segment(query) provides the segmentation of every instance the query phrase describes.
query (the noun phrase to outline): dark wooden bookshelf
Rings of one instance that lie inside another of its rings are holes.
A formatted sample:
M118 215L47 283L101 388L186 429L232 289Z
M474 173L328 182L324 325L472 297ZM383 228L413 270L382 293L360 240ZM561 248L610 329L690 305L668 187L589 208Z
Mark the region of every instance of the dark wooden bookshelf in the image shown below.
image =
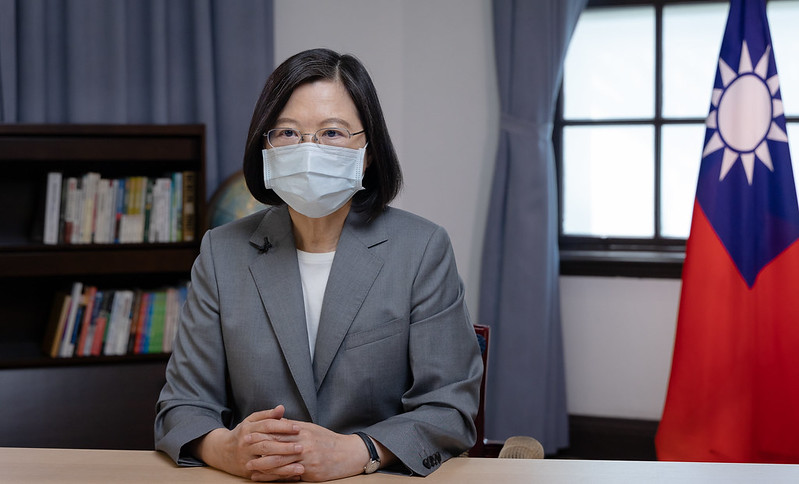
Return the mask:
M56 291L68 291L74 281L109 289L151 289L187 280L205 228L205 134L203 125L0 125L0 304L0 408L0 446L152 449L152 424L157 394L163 384L167 354L50 358L41 349ZM47 245L42 242L44 202L48 172L61 172L64 178L97 171L105 178L136 176L157 177L169 172L196 171L194 241L170 243L70 244Z

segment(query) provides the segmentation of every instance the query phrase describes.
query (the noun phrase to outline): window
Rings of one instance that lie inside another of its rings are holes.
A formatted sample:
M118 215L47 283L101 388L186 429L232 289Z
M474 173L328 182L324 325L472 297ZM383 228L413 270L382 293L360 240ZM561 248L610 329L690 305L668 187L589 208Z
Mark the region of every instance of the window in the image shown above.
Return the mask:
M728 2L708 1L591 1L580 17L567 53L554 134L560 186L560 239L562 272L568 274L628 275L652 277L679 277L690 223L712 89L728 10ZM799 35L793 27L799 23L799 0L770 0L767 7L793 159L799 161L799 64L788 60L799 58Z

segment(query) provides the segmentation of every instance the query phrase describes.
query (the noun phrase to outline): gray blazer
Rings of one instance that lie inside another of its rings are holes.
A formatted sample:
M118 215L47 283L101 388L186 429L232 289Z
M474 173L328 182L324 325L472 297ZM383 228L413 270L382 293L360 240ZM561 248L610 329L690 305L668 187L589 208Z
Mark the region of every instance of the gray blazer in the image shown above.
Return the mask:
M299 268L288 209L281 205L206 232L192 271L192 282L157 407L154 444L181 465L203 464L185 451L184 445L218 427L232 428L253 412L284 404L286 418L313 422L341 434L362 430L383 444L412 472L426 476L442 462L473 446L476 434L473 420L477 412L482 363L449 239L443 228L402 210L390 208L369 224L356 212L350 212L339 241L323 301L314 359L310 357Z

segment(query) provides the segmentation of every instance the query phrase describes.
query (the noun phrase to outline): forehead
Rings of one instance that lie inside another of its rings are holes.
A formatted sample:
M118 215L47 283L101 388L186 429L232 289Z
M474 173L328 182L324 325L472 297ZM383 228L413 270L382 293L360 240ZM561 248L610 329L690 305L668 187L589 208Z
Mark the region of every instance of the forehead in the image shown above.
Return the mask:
M320 127L331 119L339 119L352 126L360 127L360 121L357 109L347 90L341 82L328 80L318 80L298 86L293 92L285 106L278 116L278 122L294 122L305 128Z

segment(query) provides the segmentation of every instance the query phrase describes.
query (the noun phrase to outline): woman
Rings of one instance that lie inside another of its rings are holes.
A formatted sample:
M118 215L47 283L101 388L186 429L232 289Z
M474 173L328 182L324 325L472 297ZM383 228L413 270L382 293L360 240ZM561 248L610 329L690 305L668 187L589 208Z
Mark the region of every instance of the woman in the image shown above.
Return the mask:
M182 465L208 465L255 480L330 480L394 465L422 476L473 445L482 364L448 237L443 229L419 217L387 206L401 187L400 169L371 79L356 58L319 48L291 56L270 75L254 110L245 152L244 171L249 189L257 199L273 207L205 233L192 273L192 284L157 408L155 427L156 446Z

